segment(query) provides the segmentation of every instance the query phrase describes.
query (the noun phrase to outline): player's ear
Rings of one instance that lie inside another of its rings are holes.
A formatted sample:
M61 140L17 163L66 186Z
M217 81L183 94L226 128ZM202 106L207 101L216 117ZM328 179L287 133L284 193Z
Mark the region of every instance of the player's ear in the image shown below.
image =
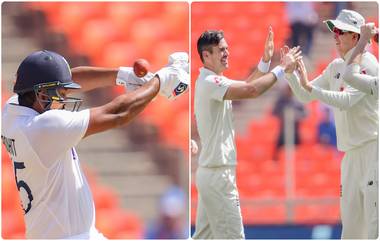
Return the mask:
M210 51L204 50L202 52L203 61L204 60L209 57L210 53L208 52Z
M356 33L354 33L352 38L354 39L352 40L357 40L358 42L359 38L360 35Z

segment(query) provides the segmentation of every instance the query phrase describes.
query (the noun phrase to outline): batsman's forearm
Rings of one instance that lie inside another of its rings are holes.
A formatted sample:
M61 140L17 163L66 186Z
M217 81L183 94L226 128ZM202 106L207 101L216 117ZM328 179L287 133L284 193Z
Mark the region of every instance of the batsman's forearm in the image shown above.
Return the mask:
M135 91L126 94L119 97L115 99L115 104L111 106L110 113L118 115L121 118L116 118L116 126L127 124L131 120L145 108L148 103L157 95L160 87L160 82L157 76L151 79L152 80L147 83L140 88Z
M82 66L71 69L73 81L77 83L83 88L79 89L83 92L91 90L102 87L113 86L115 85L118 71L118 68L109 68L95 67Z
M91 109L90 112L90 121L88 129L85 136L87 136L104 131L117 127L125 125L136 117L158 93L160 87L160 83L159 78L155 77L140 88L135 91L124 94L117 97L109 103L103 106Z

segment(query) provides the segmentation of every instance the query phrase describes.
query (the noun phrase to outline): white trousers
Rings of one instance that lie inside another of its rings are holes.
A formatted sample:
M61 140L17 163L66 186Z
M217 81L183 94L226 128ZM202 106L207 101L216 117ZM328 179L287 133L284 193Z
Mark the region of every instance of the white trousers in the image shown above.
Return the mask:
M362 146L346 152L341 163L341 196L340 200L342 227L341 239L376 239L378 236L378 155L378 140L369 142Z
M238 192L236 184L236 180L235 176L236 170L236 166L226 166L228 167L208 168L198 167L196 175L196 184L198 192L198 202L195 232L192 239L244 239L244 231L241 212Z

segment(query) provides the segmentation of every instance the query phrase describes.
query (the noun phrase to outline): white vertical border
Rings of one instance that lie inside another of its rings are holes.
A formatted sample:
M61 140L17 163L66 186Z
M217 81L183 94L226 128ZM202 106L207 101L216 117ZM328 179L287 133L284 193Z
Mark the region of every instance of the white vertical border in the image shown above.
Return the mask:
M189 98L189 102L188 106L189 110L188 121L189 141L188 143L189 147L188 156L189 154L188 162L189 160L188 167L188 172L189 170L188 178L189 182L188 183L188 231L189 237L188 235L188 240L191 240L191 219L192 215L191 210L192 210L191 205L191 199L192 201L191 192L192 179L191 172L192 174L191 165L192 161L191 156L192 156L191 151L191 136L192 130L191 132L192 126L191 127L192 106L192 77L191 79L192 67L191 62L192 51L191 38L192 40L191 32L192 34L191 23L191 16L192 12L191 10L192 0L188 0L186 1L188 4L189 8L189 23L188 28L189 34L188 39L189 49L189 72L190 78L189 95L188 100Z
M187 240L192 240L191 237L191 183L192 179L191 174L191 150L190 146L191 142L191 118L192 114L191 109L192 105L191 98L192 94L191 71L191 15L191 8L192 0L186 0L182 1L177 1L179 2L183 2L188 4L188 33L189 31L188 40L189 67L190 82L189 89L188 106L189 110L188 121L188 165L188 232L188 236ZM175 0L114 0L114 2L178 2ZM79 0L78 2L98 2L102 2L102 0ZM0 229L1 231L2 214L2 210L0 207ZM62 2L77 2L76 0L59 0ZM2 178L2 169L0 165L0 185ZM0 18L0 30L2 25L2 18ZM1 97L2 83L0 86L0 99ZM7 0L9 2L18 2L15 0ZM2 16L2 6L0 9L0 16ZM2 45L0 45L0 52L2 55ZM0 202L2 199L2 192L0 192ZM0 0L1 5L6 1L4 0ZM31 2L39 2L39 0L31 0ZM2 63L0 66L0 73L2 68ZM3 152L0 148L0 154ZM1 118L0 120L0 126L1 124ZM2 236L0 233L1 238L2 240Z

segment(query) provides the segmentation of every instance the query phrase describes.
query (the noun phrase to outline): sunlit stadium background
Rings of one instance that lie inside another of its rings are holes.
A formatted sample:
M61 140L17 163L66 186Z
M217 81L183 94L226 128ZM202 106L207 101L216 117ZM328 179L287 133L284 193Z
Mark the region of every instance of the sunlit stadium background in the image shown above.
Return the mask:
M328 111L318 102L313 102L305 106L307 114L299 124L300 144L294 148L293 154L281 148L277 161L272 161L280 126L279 119L272 114L274 103L286 85L279 83L261 97L253 100L234 103L235 125L237 133L238 163L238 183L247 238L340 238L339 209L339 170L342 153L337 152L334 146L324 144L318 139L319 126ZM108 238L148 238L158 219L161 224L164 214L180 227L181 235L185 235L187 228L188 158L188 108L187 95L172 104L159 96L130 126L91 137L81 143L78 152L93 191L97 212L97 226ZM152 65L152 70L156 70L165 64L170 52L188 49L188 3L132 3L92 3L60 2L35 3L2 3L2 104L11 95L12 85L18 65L22 59L32 51L46 49L58 52L67 58L71 66L88 65L112 67L131 65L136 58L146 58ZM205 29L223 29L230 48L230 68L225 74L232 79L244 79L261 57L266 34L269 24L274 28L276 50L272 65L278 64L278 48L289 41L292 33L286 3L281 2L205 3L196 2L191 5L192 75L193 86L201 63L196 51L196 40ZM346 8L357 10L368 20L378 22L378 6L376 2L314 2L313 6L318 15L318 22L314 30L313 42L309 55L305 57L310 76L315 77L337 55L333 38L321 21L335 17L339 9ZM2 152L2 238L24 238L24 225L11 163L3 147ZM84 96L86 106L102 105L122 92L120 88L108 88L102 91L94 91ZM194 225L197 195L192 179L191 198L191 220ZM196 126L192 115L192 137L197 140ZM181 208L172 213L167 210L173 203ZM374 43L370 50L378 57L378 47ZM197 156L192 157L192 174L196 167Z
M339 206L340 162L343 154L336 150L333 138L334 126L329 109L319 102L314 101L305 106L304 117L300 119L298 127L300 142L297 146L292 145L293 134L287 135L287 148L281 147L275 159L276 140L280 130L280 119L272 113L277 99L288 91L285 83L278 83L266 93L255 100L234 101L234 117L238 157L237 182L240 194L240 201L245 228L246 238L270 238L274 239L289 238L340 238L341 227ZM229 60L230 68L224 74L232 79L244 79L248 76L250 69L255 68L263 53L265 40L270 24L274 30L275 54L272 60L272 68L279 63L279 50L285 43L291 46L292 22L289 15L303 15L301 22L311 25L307 20L316 17L310 51L304 58L309 74L310 79L316 77L337 55L334 38L322 21L327 19L336 18L338 12L345 8L355 10L362 14L367 21L374 21L378 27L378 4L374 2L324 2L294 3L296 7L284 2L196 2L191 5L192 86L194 86L201 65L196 48L196 42L201 33L208 29L223 30L229 47L230 56ZM191 224L194 229L197 201L197 194L194 178L191 179ZM193 114L192 115L192 138L199 141ZM198 155L192 157L192 175L196 171ZM378 57L378 45L374 44L368 49ZM296 127L287 121L285 129L291 133ZM303 36L300 43L305 48L309 40ZM307 32L303 28L299 31ZM298 118L293 114L293 119Z
M125 128L121 128L86 138L77 148L78 153L93 193L96 209L96 227L108 238L134 239L147 238L188 238L188 174L189 170L188 149L188 121L189 111L188 94L173 102L168 102L164 97L157 97L140 116ZM108 67L131 66L136 58L144 58L150 61L153 72L166 65L169 54L175 51L189 51L189 4L185 2L81 2L30 2L26 3L2 2L2 105L12 93L12 85L18 65L31 52L42 49L55 51L66 57L71 66L87 65ZM25 228L11 161L3 146L2 153L2 237L6 239L25 238ZM105 104L116 96L123 93L125 89L114 87L90 92L83 95L85 108Z

